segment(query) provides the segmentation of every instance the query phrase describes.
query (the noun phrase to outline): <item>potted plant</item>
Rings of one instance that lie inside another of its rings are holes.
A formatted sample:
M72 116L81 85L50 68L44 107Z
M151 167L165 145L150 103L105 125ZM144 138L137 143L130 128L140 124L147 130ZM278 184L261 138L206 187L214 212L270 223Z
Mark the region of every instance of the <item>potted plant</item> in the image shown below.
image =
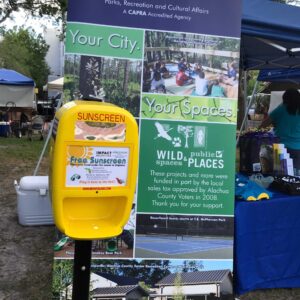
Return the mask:
M270 95L266 94L256 94L254 100L254 114L250 115L251 120L260 121L262 121L265 117L265 116L268 112L270 100Z

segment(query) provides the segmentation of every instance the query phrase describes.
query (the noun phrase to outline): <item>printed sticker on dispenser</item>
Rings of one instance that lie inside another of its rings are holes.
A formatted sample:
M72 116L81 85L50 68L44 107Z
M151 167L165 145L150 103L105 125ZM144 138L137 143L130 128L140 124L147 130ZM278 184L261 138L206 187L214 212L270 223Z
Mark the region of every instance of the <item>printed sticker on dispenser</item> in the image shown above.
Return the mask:
M129 148L123 147L100 147L78 146L68 146L67 149L66 182L66 187L109 187L126 186L127 181L129 154Z

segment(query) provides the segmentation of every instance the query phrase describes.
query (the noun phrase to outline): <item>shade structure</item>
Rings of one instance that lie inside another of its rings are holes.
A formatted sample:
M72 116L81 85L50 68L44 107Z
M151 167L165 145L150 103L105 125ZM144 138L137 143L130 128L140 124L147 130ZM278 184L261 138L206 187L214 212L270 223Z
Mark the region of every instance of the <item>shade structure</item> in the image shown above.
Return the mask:
M245 70L255 69L257 70L261 69L296 68L300 68L300 8L267 0L243 0L243 5L241 45L241 68Z
M48 90L55 90L62 91L63 89L64 77L59 77L61 78L58 78L52 81L48 82L47 86Z
M35 84L33 80L13 70L4 69L0 69L0 107L6 107L10 106L21 107L33 107L34 95L34 90Z

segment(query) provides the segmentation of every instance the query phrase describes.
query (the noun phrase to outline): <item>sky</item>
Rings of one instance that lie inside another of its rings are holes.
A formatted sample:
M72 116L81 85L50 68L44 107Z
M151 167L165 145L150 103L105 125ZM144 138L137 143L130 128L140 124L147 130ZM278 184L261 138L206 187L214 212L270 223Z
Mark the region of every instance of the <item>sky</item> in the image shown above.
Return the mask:
M217 270L224 269L230 269L232 272L233 266L233 260L206 260L208 259L200 260L202 259L198 260L201 261L203 265L203 269L201 271ZM174 260L169 260L173 263L170 265L174 266L178 266L179 267L183 265L183 260L178 260L172 259Z
M6 29L13 29L14 26L20 27L24 26L26 28L32 27L38 34L43 34L43 32L45 28L58 27L57 23L55 22L54 18L46 17L33 17L27 14L23 11L18 11L20 12L14 12L11 16L11 18L4 21L4 22L0 25Z

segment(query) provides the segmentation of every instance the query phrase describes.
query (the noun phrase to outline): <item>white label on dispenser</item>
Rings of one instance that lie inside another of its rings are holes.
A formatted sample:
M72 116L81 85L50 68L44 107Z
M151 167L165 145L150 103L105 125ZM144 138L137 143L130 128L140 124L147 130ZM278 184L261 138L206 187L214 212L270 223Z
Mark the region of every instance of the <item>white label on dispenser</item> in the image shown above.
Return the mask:
M127 181L129 158L129 148L121 147L101 147L79 146L68 146L67 149L66 182L66 187L105 187L126 186Z

